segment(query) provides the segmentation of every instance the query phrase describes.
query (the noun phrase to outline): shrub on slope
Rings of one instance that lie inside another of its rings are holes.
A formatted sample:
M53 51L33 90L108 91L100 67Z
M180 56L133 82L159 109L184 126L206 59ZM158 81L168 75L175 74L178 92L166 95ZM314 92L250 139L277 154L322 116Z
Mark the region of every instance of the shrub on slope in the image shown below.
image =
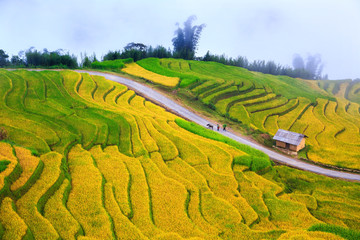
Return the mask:
M109 70L117 72L121 70L121 69L125 67L125 64L133 62L133 59L131 58L127 58L129 59L121 59L108 61L98 62L99 61L94 62L91 64L91 68L105 70Z

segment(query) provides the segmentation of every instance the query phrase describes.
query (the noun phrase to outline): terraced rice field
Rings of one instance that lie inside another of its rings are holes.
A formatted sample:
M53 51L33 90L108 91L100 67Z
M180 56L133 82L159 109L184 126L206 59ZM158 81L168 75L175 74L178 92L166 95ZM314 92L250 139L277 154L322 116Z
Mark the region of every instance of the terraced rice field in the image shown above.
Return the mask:
M137 62L137 64L150 71L168 76L181 78L179 86L185 87L203 103L216 111L220 114L234 121L239 122L254 129L274 135L279 128L305 134L309 137L307 141L308 149L307 157L312 161L349 168L360 169L360 134L359 113L360 85L359 81L344 80L340 81L312 81L292 78L284 76L276 76L249 71L242 68L227 66L217 63L211 62L189 61L173 59L162 59L148 58Z
M131 63L126 65L126 68L122 69L123 72L140 77L152 82L162 85L170 87L174 87L178 84L179 80L179 78L175 77L168 77L149 71L145 70L147 69L142 68L135 63Z
M325 91L330 94L332 94L340 98L344 98L350 101L360 104L360 80L358 79L352 81L350 80L320 80L316 81L314 85L315 88L319 88Z
M316 224L331 224L349 232L360 231L360 184L336 180L284 167L271 167L267 155L238 143L230 145L204 137L214 132L189 123L138 96L126 87L103 78L68 71L56 72L47 71L37 72L0 70L1 124L9 133L9 140L0 142L0 162L7 162L5 169L0 172L0 239L187 239L286 239L302 237L325 239L343 239L339 236L331 233L306 230ZM293 103L298 105L307 105L300 99ZM347 117L348 122L355 122L350 113ZM329 110L328 115L337 113Z

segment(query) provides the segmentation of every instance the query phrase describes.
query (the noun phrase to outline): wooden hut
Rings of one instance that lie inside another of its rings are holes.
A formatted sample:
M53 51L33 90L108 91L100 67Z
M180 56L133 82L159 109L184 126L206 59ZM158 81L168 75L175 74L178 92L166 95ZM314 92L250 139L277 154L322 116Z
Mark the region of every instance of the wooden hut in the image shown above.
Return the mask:
M273 139L276 141L276 146L282 148L297 152L305 147L305 138L308 136L301 134L297 133L288 131L287 130L279 129L275 135Z

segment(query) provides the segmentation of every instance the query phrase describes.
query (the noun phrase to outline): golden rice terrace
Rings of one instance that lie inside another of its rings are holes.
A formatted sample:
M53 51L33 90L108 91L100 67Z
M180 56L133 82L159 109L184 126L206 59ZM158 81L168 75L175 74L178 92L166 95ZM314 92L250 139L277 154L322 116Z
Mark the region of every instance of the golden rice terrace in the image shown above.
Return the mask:
M286 76L277 76L248 71L244 68L229 66L213 62L189 61L178 59L167 59L147 58L137 62L138 65L150 71L169 77L176 77L180 78L178 86L183 89L183 93L192 101L199 101L226 118L231 120L236 124L240 123L244 126L272 135L276 133L278 129L282 129L303 134L309 137L306 141L308 147L306 157L310 160L317 163L360 170L360 80L351 81L307 80L291 78ZM136 75L138 71L134 70L132 74ZM142 78L148 78L145 73Z
M360 184L336 180L284 167L267 165L269 159L262 153L239 144L230 145L207 137L214 133L198 126L192 125L137 95L126 87L100 77L68 71L55 72L51 71L36 72L0 70L0 126L8 132L8 140L0 142L0 166L5 166L0 169L0 239L195 239L342 239L344 232L356 237L360 228ZM317 114L322 109L335 109L325 100L321 100L313 112ZM307 102L299 98L293 104L303 109ZM335 226L340 232L331 231Z

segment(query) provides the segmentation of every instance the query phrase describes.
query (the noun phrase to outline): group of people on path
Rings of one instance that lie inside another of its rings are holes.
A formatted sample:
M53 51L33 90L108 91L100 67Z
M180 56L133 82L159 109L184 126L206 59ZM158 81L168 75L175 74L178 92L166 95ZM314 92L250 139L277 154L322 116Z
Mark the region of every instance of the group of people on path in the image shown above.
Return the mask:
M206 125L206 126L211 129L213 129L213 125L209 123ZM221 126L223 127L223 131L226 131L226 126L228 125L224 124ZM220 125L218 123L217 125L217 131L221 130L220 129Z
M223 131L226 131L226 126L228 125L224 124L223 125ZM217 131L219 131L220 127L219 123L218 125L217 123Z

